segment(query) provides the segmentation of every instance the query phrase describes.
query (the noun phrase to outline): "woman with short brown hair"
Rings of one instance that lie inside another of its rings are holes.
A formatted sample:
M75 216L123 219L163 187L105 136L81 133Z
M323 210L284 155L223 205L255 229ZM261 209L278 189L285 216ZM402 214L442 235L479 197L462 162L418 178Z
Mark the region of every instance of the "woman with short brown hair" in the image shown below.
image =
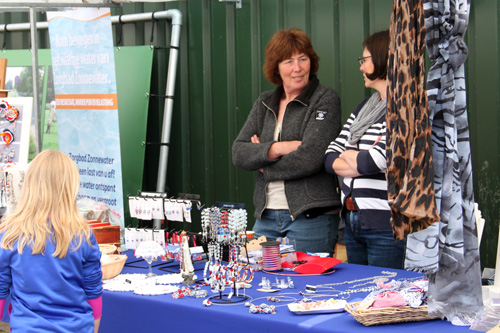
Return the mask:
M268 240L286 236L294 242L297 250L303 252L320 252L333 254L338 232L340 202L337 177L327 174L322 166L323 154L330 140L339 134L341 119L339 95L331 88L321 85L316 75L319 59L307 35L298 29L279 30L270 40L266 46L264 72L268 80L277 86L276 89L262 93L256 101L242 129L233 144L232 155L234 165L243 169L255 172L254 204L256 221L253 229L256 237L265 236Z

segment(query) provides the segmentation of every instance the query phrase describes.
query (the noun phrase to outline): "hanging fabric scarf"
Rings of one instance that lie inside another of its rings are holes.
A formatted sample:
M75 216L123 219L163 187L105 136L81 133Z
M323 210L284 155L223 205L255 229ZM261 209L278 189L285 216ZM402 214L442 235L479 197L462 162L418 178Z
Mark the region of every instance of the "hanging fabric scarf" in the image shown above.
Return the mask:
M429 289L428 308L430 314L439 315L453 322L471 321L482 312L481 273L476 224L474 214L474 199L468 123L466 105L466 90L464 65L467 55L467 47L463 39L466 31L468 21L469 5L467 0L423 0L425 14L426 40L431 66L428 76L427 93L432 124L434 165L435 171L434 185L436 193L436 203L438 207L441 221L422 231L408 236L405 268L427 272L429 279ZM425 249L420 258L414 254Z
M420 0L395 0L393 4L393 10L391 18L390 33L391 39L389 49L388 74L389 87L387 97L387 165L388 199L391 209L392 216L391 221L395 238L399 240L404 238L409 234L424 229L439 219L434 197L432 153L431 129L428 114L427 101L424 84L425 80L424 76L425 72L424 55L425 41L423 9Z

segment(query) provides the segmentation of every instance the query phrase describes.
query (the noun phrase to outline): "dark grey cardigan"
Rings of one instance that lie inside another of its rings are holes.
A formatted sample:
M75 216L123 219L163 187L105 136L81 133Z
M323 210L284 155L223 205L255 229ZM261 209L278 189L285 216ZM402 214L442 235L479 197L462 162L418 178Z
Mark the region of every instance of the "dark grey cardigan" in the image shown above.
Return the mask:
M254 193L255 217L260 219L266 204L266 187L270 181L285 180L285 192L292 219L303 213L310 218L341 206L337 177L326 172L323 166L323 157L328 144L339 135L341 124L340 100L337 93L333 89L319 84L319 80L313 75L308 85L300 95L288 104L283 120L281 136L278 141L302 140L302 143L296 151L276 159L268 159L267 154L272 143L276 124L280 98L283 94L283 88L279 87L274 90L262 93L255 102L251 111L232 148L232 157L234 165L246 170L255 171L256 179ZM251 143L250 139L254 134L258 135L262 143L258 144ZM260 167L264 169L263 173L259 172Z

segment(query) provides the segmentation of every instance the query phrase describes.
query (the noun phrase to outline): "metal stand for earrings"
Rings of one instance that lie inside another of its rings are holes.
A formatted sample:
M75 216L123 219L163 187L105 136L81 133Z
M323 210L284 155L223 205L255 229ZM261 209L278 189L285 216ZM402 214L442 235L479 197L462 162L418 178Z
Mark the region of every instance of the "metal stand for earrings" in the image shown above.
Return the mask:
M231 293L227 294L223 294L220 290L219 295L215 295L208 298L212 303L219 304L229 304L238 303L246 301L249 297L246 295L237 295L237 291L236 282L235 280L233 284L233 289Z

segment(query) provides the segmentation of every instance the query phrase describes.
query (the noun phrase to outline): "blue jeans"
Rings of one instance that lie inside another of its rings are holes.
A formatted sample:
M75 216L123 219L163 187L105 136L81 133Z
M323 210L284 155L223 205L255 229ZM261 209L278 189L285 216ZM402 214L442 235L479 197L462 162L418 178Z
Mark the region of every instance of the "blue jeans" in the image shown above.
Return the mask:
M392 230L380 229L361 229L360 214L356 211L346 211L345 218L345 240L348 263L383 267L400 269L404 269L404 264L406 240L397 241L394 239Z
M321 252L333 255L338 236L339 214L326 214L320 215L314 218L306 218L302 213L292 222L289 210L277 210L265 209L262 215L261 220L257 219L253 229L256 238L264 235L269 240L274 240L280 237L286 237L295 242L295 247L296 251L317 253Z

